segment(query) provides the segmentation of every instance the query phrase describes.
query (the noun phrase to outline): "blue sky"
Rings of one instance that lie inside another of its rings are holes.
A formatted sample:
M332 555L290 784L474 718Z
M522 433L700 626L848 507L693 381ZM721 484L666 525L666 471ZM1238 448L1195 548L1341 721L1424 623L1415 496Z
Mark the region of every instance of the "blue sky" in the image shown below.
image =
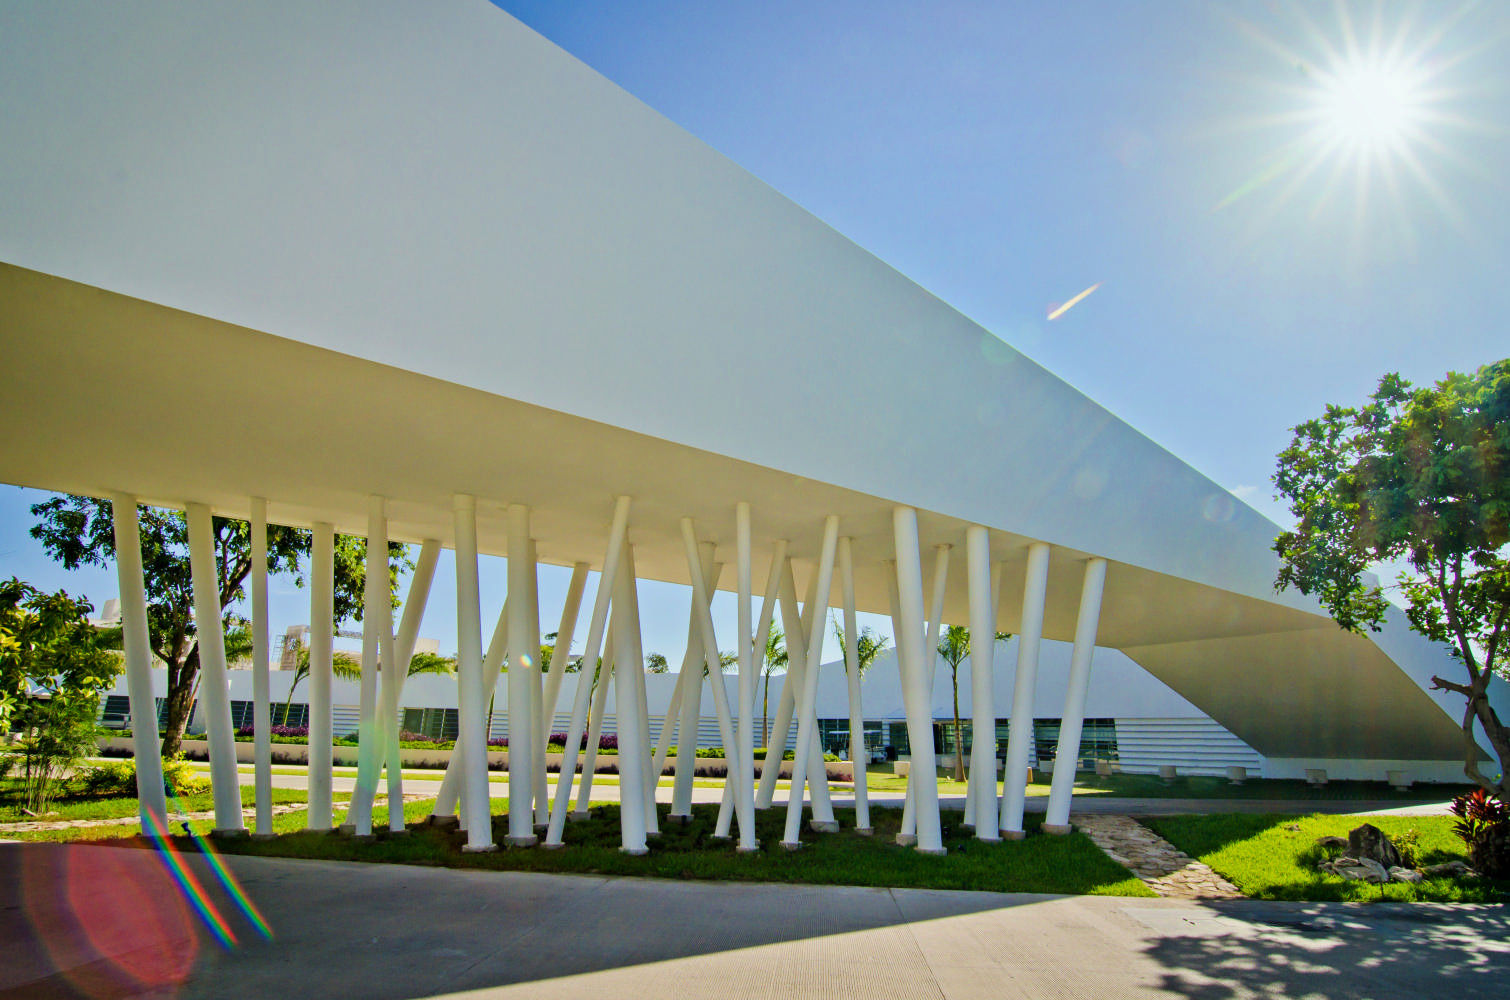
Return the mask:
M540 0L499 5L1277 520L1268 479L1291 426L1333 402L1358 401L1390 369L1422 382L1510 355L1504 317L1510 310L1510 198L1510 6L1234 3L700 3ZM26 537L34 494L4 486L0 491L0 572L103 599L116 593L112 573L65 574ZM1386 137L1361 146L1327 94L1366 84L1406 109L1405 122L1385 120ZM646 647L677 657L685 642L685 590L650 586L645 596ZM453 650L455 631L447 560L423 631ZM307 620L307 593L282 583L273 597L274 628ZM543 571L543 631L552 630L565 580ZM504 562L485 559L484 607L502 600ZM1099 289L1052 323L1047 312L1098 281Z

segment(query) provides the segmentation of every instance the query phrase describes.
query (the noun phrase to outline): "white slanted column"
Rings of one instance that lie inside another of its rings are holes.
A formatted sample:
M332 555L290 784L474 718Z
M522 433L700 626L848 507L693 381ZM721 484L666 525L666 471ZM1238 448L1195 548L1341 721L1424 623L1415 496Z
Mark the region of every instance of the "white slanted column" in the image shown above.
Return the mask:
M628 679L633 685L634 700L628 707L619 709L620 713L632 711L640 733L635 745L642 757L642 780L644 791L646 832L648 836L660 837L656 799L658 777L651 774L651 764L654 754L649 738L649 718L645 678L646 670L644 661L637 590L637 573L635 567L633 547L625 551L624 566L634 584L629 590L626 611L634 629L634 645L640 656L633 662L634 676Z
M688 641L677 686L681 693L673 798L670 817L674 821L685 822L690 819L702 701L703 678L706 666L700 629L701 615L707 607L700 608L699 602L708 598L722 571L722 564L715 562L715 547L711 542L696 546L696 563L689 567L689 575L697 574L704 584L702 591L693 585L689 606Z
M930 698L927 713L931 723L933 717L931 699L937 667L939 661L938 648L942 623L942 609L945 596L951 548L948 544L936 545L930 609L925 643L924 682ZM909 770L907 793L901 827L901 838L916 836L915 801L913 783L916 772L914 768Z
M583 730L590 702L594 694L593 683L596 662L603 638L626 530L630 501L627 496L620 496L616 503L607 547L599 580L575 691L563 759L551 812L545 845L549 847L561 846ZM593 723L598 723L601 712L594 712ZM588 776L586 764L584 770L584 785ZM606 686L607 678L603 677L600 682ZM596 735L591 750L596 748Z
M1075 772L1075 763L1078 759L1084 718L1085 704L1107 567L1105 559L1093 558L1087 563L1077 621L1071 668L1044 829L1047 833L1062 834L1070 832L1069 818Z
M111 498L126 669L142 836L158 837L167 835L167 810L157 723L158 715L152 683L150 641L140 543L140 532L136 500L132 494L114 493Z
M700 559L692 518L682 517L681 524L685 555L694 586L695 602L698 613L699 637L701 642L726 762L726 784L733 782L732 793L736 799L748 791L739 785L739 771L731 764L737 759L738 747L733 718L727 694L711 611L712 588L707 578L700 578ZM752 813L747 824L741 827L742 838L753 821Z
M816 695L821 662L822 626L826 619L828 599L831 589L839 519L835 514L826 517L821 554L816 570L816 584L811 617L813 625L807 636L806 656L798 705L799 732L796 747L785 831L782 846L790 851L801 848L800 837L805 781L812 766L823 767L822 753L818 751L816 763L813 758L817 727L815 711ZM814 825L827 824L818 818L815 807Z
M865 745L864 724L858 656L858 632L851 538L843 537L838 540L837 554L840 568L844 621L844 652L850 720L850 755L852 761L857 834L868 835L872 832L868 801L867 774L867 753Z
M1003 834L1010 839L1022 839L1028 761L1033 738L1034 706L1038 658L1043 622L1050 550L1046 543L1035 542L1028 549L1023 609L1006 764L1003 779L1004 783L1000 821Z
M529 616L533 603L530 597L534 581L534 567L529 560L530 511L527 506L515 504L509 506L507 514L508 551L509 632L508 711L509 758L508 786L510 802L508 814L508 843L512 846L533 846L537 841L532 818L534 726L531 704L533 681L530 666L538 655L538 646L532 650L528 643L537 626L531 627ZM484 763L486 734L480 741Z
M464 781L465 763L469 756L458 731L458 738L435 801L429 821L432 825L450 826L456 815L461 789ZM505 599L491 640L483 659L482 676L484 703L493 703L504 659L507 653L509 601ZM485 714L482 736L485 743L490 736Z
M578 788L576 806L569 818L580 821L589 818L592 786L606 712L607 700L615 665L614 649L616 641L614 629L611 618L605 636L601 667L593 695L586 744L583 754L582 775Z
M332 708L331 699L334 620L334 530L331 524L318 522L312 525L310 639L308 768L309 782L307 829L315 831L331 830L332 825Z
M399 713L402 693L412 658L441 546L437 539L426 539L423 543L405 602L398 635L394 642L392 655L384 654L381 693L382 723L386 731L384 745L389 809L389 835L407 834L402 805L403 801L402 766Z
M638 699L635 683L643 684L643 663L638 624L632 613L636 607L633 546L626 544L614 589L615 668L613 682L618 734L620 779L621 851L634 855L648 853L644 789L647 740L637 712Z
M767 760L776 762L776 767L763 774L761 788L764 795L768 787L773 792L780 765L785 753L790 724L797 712L807 659L808 637L812 633L813 615L817 602L818 571L813 573L802 609L798 610L795 582L790 560L785 560L778 591L786 638L788 668L781 691L775 728ZM822 832L833 832L838 829L831 803L821 749L817 745L817 733L814 725L806 778L812 798L813 828ZM821 644L821 631L817 635Z
M458 741L452 755L461 756L461 797L462 819L467 835L466 852L486 852L496 849L492 834L490 790L487 770L485 720L487 693L484 687L482 654L475 497L458 493L453 499L458 645ZM512 802L528 801L528 785L524 785L524 797L511 800L511 819L514 812ZM514 605L526 603L516 599Z
M968 791L971 816L978 839L992 841L1000 840L995 775L994 655L996 612L992 599L989 532L984 526L972 525L966 531L967 569L971 643L972 750Z
M759 810L770 808L789 737L791 721L795 706L796 679L798 672L794 648L800 641L800 617L797 612L790 560L785 558L781 560L780 601L788 655L787 666L777 698L777 709L768 738L767 752L757 792L755 807Z
M270 687L266 499L253 498L251 505L250 535L251 547L251 629L252 647L255 815L254 838L272 838L272 800Z
M392 645L392 618L387 548L387 527L385 503L382 497L370 496L368 502L368 523L365 558L361 669L359 695L358 772L343 831L364 838L372 837L372 809L380 768L380 728L377 717L379 654Z
M200 699L206 722L215 813L214 836L234 836L246 834L241 812L240 790L231 717L214 532L210 508L203 504L189 504L187 508L194 610L201 673Z
M943 854L937 787L931 711L931 679L926 668L922 579L916 512L912 507L894 507L893 520L900 616L897 621L899 658L904 692L910 693L905 706L911 751L910 773L921 780L909 780L913 800L918 852L928 854Z
M547 721L546 732L539 734L540 753L545 754L559 701L559 693L570 658L570 653L589 570L588 563L578 562L574 566L557 631L549 670L544 682L543 713Z

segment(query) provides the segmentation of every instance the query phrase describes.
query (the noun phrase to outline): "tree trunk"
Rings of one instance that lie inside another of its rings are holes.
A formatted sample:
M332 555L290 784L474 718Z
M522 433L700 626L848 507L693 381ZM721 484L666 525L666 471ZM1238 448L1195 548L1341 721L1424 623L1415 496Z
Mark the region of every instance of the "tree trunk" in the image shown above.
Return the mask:
M962 741L961 720L959 708L957 664L952 671L954 739L954 781L965 781L964 758L964 751Z

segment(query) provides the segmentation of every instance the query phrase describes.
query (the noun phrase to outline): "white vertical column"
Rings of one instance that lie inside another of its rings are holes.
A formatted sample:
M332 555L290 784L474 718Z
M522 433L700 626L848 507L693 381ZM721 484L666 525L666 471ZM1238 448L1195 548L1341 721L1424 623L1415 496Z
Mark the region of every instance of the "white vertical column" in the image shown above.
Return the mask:
M1076 763L1078 759L1084 718L1085 704L1107 567L1106 559L1092 558L1087 562L1078 614L1070 674L1044 829L1047 833L1062 834L1070 832L1069 820Z
M783 538L775 543L768 573L759 622L753 637L754 656L763 660L779 598L779 590L783 572L787 567L786 552L788 543ZM733 807L732 795L721 802L717 828L728 831ZM748 774L750 788L755 799L754 808L761 809L755 781L753 756L754 736L752 731L750 735L750 752L751 762ZM761 678L761 671L756 669L748 680L749 688L748 694L752 707ZM762 784L767 768L762 763Z
M868 836L872 831L868 802L867 772L868 756L865 744L864 723L858 655L858 632L851 538L846 536L839 539L837 552L841 578L845 635L844 652L850 720L850 751L854 777L854 795L857 833Z
M214 532L210 508L203 504L188 504L187 511L195 622L201 674L199 701L206 721L216 825L213 834L219 836L244 835L230 705Z
M453 498L458 646L458 742L452 754L462 756L461 806L467 837L466 852L485 852L497 849L492 834L490 790L487 769L485 721L487 696L483 674L475 497L458 493ZM521 797L511 798L511 820L516 812L515 803L528 802L528 784ZM514 559L510 559L511 595L513 591ZM517 599L511 603L516 607L527 603ZM519 702L527 705L527 696Z
M364 838L372 837L372 809L380 764L380 740L377 716L377 694L380 651L391 643L392 618L387 550L387 528L385 502L381 496L369 496L368 501L368 521L365 558L361 669L359 693L358 764L357 779L342 831Z
M1034 706L1038 658L1043 622L1050 549L1046 543L1034 542L1028 551L1022 618L1009 737L1008 755L1003 778L1004 786L1000 821L1002 832L1010 839L1022 839L1028 761L1033 740Z
M403 810L402 764L399 715L402 695L428 598L440 549L440 541L427 538L422 545L407 595L393 654L384 656L384 676L381 688L383 721L387 734L384 740L386 763L390 836L407 834Z
M508 843L512 846L531 846L537 843L530 804L533 791L533 715L531 707L532 680L529 667L539 652L528 647L532 629L529 623L530 600L528 594L533 573L529 560L530 511L526 505L509 505L507 516L509 605L508 705L509 773Z
M310 638L308 767L309 783L307 828L316 831L330 830L332 825L332 709L331 700L334 617L334 530L331 524L318 522L312 525Z
M508 621L510 601L506 598L499 614L492 637L483 658L482 675L482 695L485 708L482 737L485 744L491 737L486 708L489 703L496 703L496 691L508 645ZM470 753L465 747L458 727L458 738L447 766L428 821L432 825L449 826L457 811L461 789L465 780L465 765Z
M634 855L647 853L644 787L646 752L646 735L641 726L637 708L636 681L643 685L643 655L640 648L639 625L634 613L637 606L632 545L626 544L614 591L616 662L613 680L618 734L620 781L621 851Z
M627 526L630 499L625 495L617 499L602 568L595 597L575 693L564 755L548 827L546 846L555 847L561 844L587 711L594 692L593 681L599 648L608 619L608 614ZM595 711L592 722L598 723L600 714ZM600 682L606 685L608 679L604 676Z
M739 784L740 772L729 764L737 758L738 742L727 694L711 611L712 588L708 580L698 578L701 561L692 520L688 517L682 517L681 524L684 548L690 575L693 579L695 602L698 613L699 634L720 733L720 740L724 747L726 766L725 782L732 785L732 793L736 798L746 792ZM741 827L741 838L746 835L746 827Z
M816 739L815 701L821 660L822 630L831 589L839 519L835 514L826 518L820 559L816 568L817 580L811 616L812 626L807 636L806 659L798 703L799 732L797 741L784 837L781 845L789 850L800 848L800 835L806 777L814 764L813 750ZM817 755L816 766L823 767L821 750Z
M250 538L251 544L251 633L252 643L255 816L254 838L272 837L272 784L270 746L270 645L269 636L266 499L254 497L251 502Z
M614 628L611 619L605 637L601 666L596 687L593 694L590 719L582 763L582 777L578 788L576 806L570 817L575 820L584 820L589 817L592 785L606 711L608 694L615 664L614 650L616 645Z
M1000 840L995 778L994 651L996 614L992 599L989 532L984 526L972 525L966 531L968 594L970 612L971 650L972 747L968 792L971 816L978 839L992 841Z
M579 562L574 565L557 631L550 667L544 683L544 713L547 723L546 732L540 735L541 753L545 752L559 702L559 693L570 658L570 653L589 570L587 562Z
M952 547L946 543L935 546L935 557L925 645L924 682L929 698L926 713L932 726L933 713L931 700L939 657L938 648L942 624L942 609L945 596L949 564ZM914 783L915 769L910 769L901 828L901 837L913 837L916 831ZM928 779L936 784L936 775L931 774Z
M752 852L758 850L754 818L753 769L754 636L751 631L753 610L752 575L751 510L747 501L736 504L736 549L738 656L738 717L736 729L737 755L728 762L731 773L737 770L739 782L735 808L738 818L740 832L738 852Z
M906 710L911 752L911 772L920 780L908 780L915 806L917 849L922 854L943 854L937 790L931 711L931 689L924 653L922 576L916 514L914 508L899 506L893 512L894 541L897 559L897 579L901 616L897 624L900 630L898 648L904 688L912 694Z
M529 659L532 731L533 744L531 748L534 819L533 828L542 833L549 822L548 786L545 757L550 731L545 715L544 696L544 672L540 659L541 641L538 590L538 556L536 539L529 542L530 614L530 650Z
M118 583L121 606L123 639L142 836L157 837L167 834L167 811L158 732L158 715L152 681L150 644L136 497L123 493L113 493L111 497Z
M681 690L680 716L671 812L672 819L683 822L690 819L702 701L703 678L706 666L699 623L702 610L698 602L708 600L722 570L722 564L715 562L715 546L710 542L696 546L697 563L689 568L689 577L696 573L704 583L703 590L698 590L696 578L691 580L692 593L689 605L688 645L682 662L681 673L678 684Z

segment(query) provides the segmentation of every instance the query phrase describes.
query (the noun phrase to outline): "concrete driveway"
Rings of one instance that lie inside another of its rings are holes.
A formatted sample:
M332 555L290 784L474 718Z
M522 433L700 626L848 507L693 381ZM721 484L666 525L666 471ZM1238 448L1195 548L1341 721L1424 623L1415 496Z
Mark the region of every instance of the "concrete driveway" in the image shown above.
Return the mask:
M240 857L227 858L228 868L268 921L274 937L259 939L200 857L184 859L240 944L223 950L192 914L155 854L145 850L41 844L0 846L0 998L169 996L351 998L449 997L776 998L1195 997L1502 997L1510 962L1510 915L1501 907L1330 904L1202 903L1162 900L695 882L491 872Z

